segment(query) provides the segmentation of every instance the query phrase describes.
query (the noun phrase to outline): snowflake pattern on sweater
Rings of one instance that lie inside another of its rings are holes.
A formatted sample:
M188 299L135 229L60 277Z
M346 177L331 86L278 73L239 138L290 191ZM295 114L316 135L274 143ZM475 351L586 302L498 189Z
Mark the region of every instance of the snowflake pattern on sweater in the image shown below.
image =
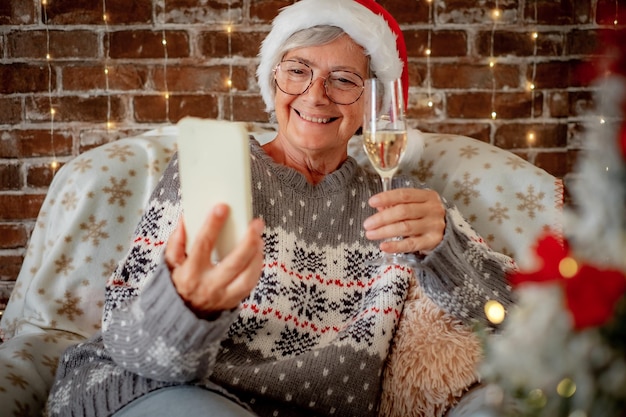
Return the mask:
M376 416L384 365L414 271L401 266L369 267L364 261L380 255L377 244L366 239L361 224L374 212L365 201L381 189L379 179L363 171L351 158L317 185L310 185L298 172L274 163L253 139L251 143L254 214L265 219L264 243L265 264L258 285L234 312L224 312L213 321L198 319L178 297L162 259L165 244L181 213L177 158L173 158L141 221L128 255L107 283L102 335L68 350L63 358L48 402L49 415L73 415L80 410L88 415L109 415L133 399L160 387L185 383L203 386L232 396L261 416L331 415L346 416ZM482 304L493 297L507 305L510 301L503 274L513 265L510 259L490 251L454 208L448 208L445 240L423 260L425 267L418 276L427 293L443 308L468 322L482 318ZM397 180L404 186L418 186L411 177Z

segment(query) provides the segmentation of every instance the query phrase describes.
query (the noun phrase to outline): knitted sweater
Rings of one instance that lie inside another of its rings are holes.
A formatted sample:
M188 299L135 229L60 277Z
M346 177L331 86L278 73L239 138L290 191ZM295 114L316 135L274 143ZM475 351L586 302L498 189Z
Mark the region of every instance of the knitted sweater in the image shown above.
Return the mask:
M102 331L86 342L69 348L61 359L46 408L49 416L108 416L140 396L162 387L181 384L193 384L222 392L262 416L376 416L384 365L414 271L404 266L368 267L364 261L380 255L377 244L366 239L361 224L375 211L366 203L369 197L381 191L380 179L363 171L351 157L319 184L311 186L299 172L273 162L254 140L250 140L254 215L264 218L264 266L258 285L238 308L208 320L197 317L177 294L162 256L166 242L181 213L177 158L173 157L138 226L128 255L107 283ZM490 251L455 208L447 208L445 238L423 261L425 268L418 273L423 290L443 309L467 322L484 319L483 306L487 299L496 299L508 306L510 295L504 273L514 265L508 257ZM398 178L395 186L418 187L414 178Z

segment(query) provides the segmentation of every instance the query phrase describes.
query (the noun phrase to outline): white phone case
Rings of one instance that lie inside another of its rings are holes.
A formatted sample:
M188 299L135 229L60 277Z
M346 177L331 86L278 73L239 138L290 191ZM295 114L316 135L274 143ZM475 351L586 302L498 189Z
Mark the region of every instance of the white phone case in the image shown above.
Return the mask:
M250 181L249 135L243 123L187 117L179 121L178 152L183 214L187 232L187 252L189 252L199 230L206 220L210 210L216 203L226 203L230 208L230 214L219 236L215 249L215 254L218 260L223 259L242 238L252 217L251 190Z

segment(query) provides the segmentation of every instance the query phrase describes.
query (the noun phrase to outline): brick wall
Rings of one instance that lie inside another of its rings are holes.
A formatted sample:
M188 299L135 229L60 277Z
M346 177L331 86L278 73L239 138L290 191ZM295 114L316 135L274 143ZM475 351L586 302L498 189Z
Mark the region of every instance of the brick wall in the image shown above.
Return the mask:
M0 13L0 304L18 273L39 208L54 174L50 162L57 159L61 164L92 147L181 119L185 115L240 120L262 124L267 122L254 76L258 47L278 9L291 2L280 0L105 0L90 0L1 0ZM578 149L586 110L592 108L592 91L580 82L575 74L579 64L591 60L601 30L611 30L618 3L614 0L433 0L380 0L396 16L406 36L410 65L411 91L409 110L412 125L423 130L462 133L513 151L561 178L570 173ZM496 3L502 13L495 25L491 13ZM534 142L529 144L526 134L531 130L537 133ZM536 89L528 90L528 82L534 79ZM496 58L496 66L489 68L490 58ZM429 36L432 54L426 54ZM229 36L227 22L234 22Z

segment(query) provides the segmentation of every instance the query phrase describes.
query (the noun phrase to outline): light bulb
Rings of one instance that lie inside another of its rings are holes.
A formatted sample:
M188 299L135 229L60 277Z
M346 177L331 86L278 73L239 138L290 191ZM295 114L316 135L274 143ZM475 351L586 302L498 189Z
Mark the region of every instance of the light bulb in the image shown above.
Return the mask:
M493 19L499 19L501 15L501 11L499 9L495 9L492 11L492 15Z
M570 257L565 257L560 261L558 266L559 272L564 278L571 278L575 276L578 272L578 265L576 260Z
M501 303L495 300L490 300L485 303L484 309L488 320L494 324L499 324L503 322L505 317L505 312L504 308Z
M492 111L491 116L491 118L495 120L497 116L497 113L494 111Z
M426 49L425 52L426 55L429 56L430 56L432 51L430 50L432 49Z

